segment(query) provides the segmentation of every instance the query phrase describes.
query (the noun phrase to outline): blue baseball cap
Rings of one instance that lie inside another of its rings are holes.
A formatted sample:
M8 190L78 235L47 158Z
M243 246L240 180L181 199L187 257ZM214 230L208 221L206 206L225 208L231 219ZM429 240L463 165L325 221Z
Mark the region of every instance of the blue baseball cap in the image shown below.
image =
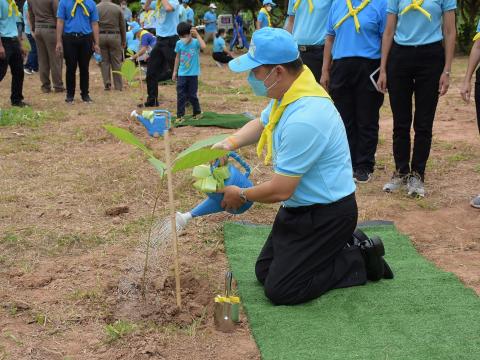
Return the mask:
M263 3L264 7L266 5L270 5L268 4L275 6L277 5L271 0L264 0Z
M279 28L265 27L253 33L248 53L234 59L228 63L230 69L234 72L244 72L263 65L273 65L282 64L294 61L299 58L299 53L298 46L293 37L288 31Z

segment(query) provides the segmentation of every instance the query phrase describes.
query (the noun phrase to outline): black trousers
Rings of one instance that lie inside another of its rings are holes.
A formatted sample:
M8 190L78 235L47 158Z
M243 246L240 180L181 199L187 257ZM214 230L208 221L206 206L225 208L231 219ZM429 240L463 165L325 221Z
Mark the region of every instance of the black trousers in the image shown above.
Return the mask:
M156 44L152 50L148 61L146 77L148 97L147 98L147 102L158 102L158 82L169 80L172 78L175 60L175 45L179 38L176 34L175 36L165 37L157 37Z
M358 212L354 193L334 203L326 205L315 205L297 208L289 208L281 207L277 214L270 234L257 260L255 270L258 281L264 285L265 295L274 303L278 305L286 305L302 303L318 297L331 289L347 287L365 284L367 279L364 260L358 247L346 247L347 242L351 240L356 226Z
M304 64L311 70L314 75L317 82L320 82L321 75L322 71L323 61L324 45L320 46L314 45L316 46L300 46L300 56Z
M193 109L193 116L201 113L199 101L197 96L198 86L198 76L178 76L177 81L177 117L183 117L185 114L185 108L187 100L192 105Z
M213 59L221 63L225 63L225 64L232 60L234 58L228 55L224 52L214 52L212 55Z
M423 179L431 147L433 123L439 96L438 92L440 79L445 63L444 50L441 42L420 46L402 46L394 43L390 52L387 68L387 84L390 97L390 102L393 115L393 150L396 168L397 172L402 176L416 171ZM410 159L411 143L410 134L412 123L412 96L415 96L415 110L413 118L414 138L413 153Z
M89 95L89 65L93 52L93 38L91 34L85 35L74 35L65 33L63 36L63 47L66 69L66 80L67 98L73 98L75 94L76 84L76 71L78 66L80 74L80 86L81 96L84 97Z
M18 37L11 38L3 37L1 39L6 55L4 59L0 59L0 81L2 81L6 74L8 67L10 67L12 77L11 84L11 97L10 97L12 105L22 102L24 98L22 93L23 89L24 72L23 67L23 58Z
M354 57L335 60L332 65L330 79L330 95L344 122L349 144L353 170L363 169L373 173L375 162L375 155L378 143L379 121L379 111L384 99L384 95L377 91L369 76L380 66L380 60Z
M475 92L475 102L476 106L477 122L479 131L480 133L480 67L479 67L476 72Z

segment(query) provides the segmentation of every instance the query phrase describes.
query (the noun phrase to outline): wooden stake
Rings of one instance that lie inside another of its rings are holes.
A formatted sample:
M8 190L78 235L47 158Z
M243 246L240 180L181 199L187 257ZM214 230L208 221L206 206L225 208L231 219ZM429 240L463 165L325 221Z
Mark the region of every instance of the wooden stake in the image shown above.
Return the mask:
M170 215L171 221L172 235L172 239L174 254L175 281L176 283L176 299L177 307L181 309L181 299L180 278L179 267L178 246L176 224L176 217L174 200L173 189L172 177L170 151L170 145L169 132L167 129L164 134L165 150L165 155L167 170L167 176L169 199Z
M138 73L139 75L140 89L141 94L140 101L142 105L144 103L143 92L143 70L141 69L140 62L138 66L139 71Z

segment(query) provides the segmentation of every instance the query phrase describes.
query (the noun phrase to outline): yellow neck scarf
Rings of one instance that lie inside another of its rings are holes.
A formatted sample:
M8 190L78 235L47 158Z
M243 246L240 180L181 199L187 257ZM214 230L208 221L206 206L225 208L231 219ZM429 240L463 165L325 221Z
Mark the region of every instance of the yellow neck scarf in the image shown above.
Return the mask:
M346 0L347 5L348 9L348 13L339 21L335 24L334 29L336 29L344 23L349 17L353 17L355 26L356 32L360 32L360 24L357 15L367 6L370 1L371 0L364 0L358 7L354 9L351 0Z
M77 11L77 6L81 6L83 10L83 12L86 16L90 16L90 14L87 8L84 4L84 0L75 0L75 3L73 7L71 12L71 16L74 17L75 15L76 9Z
M264 8L262 7L259 12L261 13L265 13L267 17L268 21L268 25L269 27L273 26L271 24L271 20L269 12Z
M313 0L308 0L309 9L309 13L312 13L314 9ZM293 9L296 11L298 8L302 0L297 0L294 5Z
M400 15L404 15L406 13L411 10L415 10L419 11L424 15L431 21L431 15L429 12L422 8L422 3L423 5L424 0L412 0L412 3L404 8L401 12Z
M264 128L260 137L257 147L257 155L261 158L265 144L267 147L267 152L264 161L265 165L269 164L272 158L273 150L273 132L283 113L288 105L303 97L322 97L330 99L330 97L323 87L318 84L309 68L304 65L304 69L298 78L293 83L284 95L279 106L279 100L274 100L268 123Z
M20 15L20 12L16 3L15 4L15 0L8 0L8 17L10 17L13 15L13 11L15 11L15 15L18 16Z
M474 42L478 40L479 38L480 40L480 32L476 34L473 39Z

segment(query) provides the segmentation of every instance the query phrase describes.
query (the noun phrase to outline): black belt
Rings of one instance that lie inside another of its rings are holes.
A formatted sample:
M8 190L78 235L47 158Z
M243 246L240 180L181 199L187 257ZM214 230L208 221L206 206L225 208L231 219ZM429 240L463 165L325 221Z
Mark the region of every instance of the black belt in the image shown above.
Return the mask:
M56 29L56 25L42 24L35 24L35 28L38 29Z
M165 37L159 36L158 35L156 36L157 40L169 39L178 38L178 35L174 35Z
M1 41L4 42L19 42L19 40L17 36L13 37L1 37Z
M87 34L81 33L72 32L70 33L64 33L63 36L74 37L80 38L81 37L88 37L92 35L92 33Z
M103 34L120 34L120 31L101 31L98 33Z
M334 202L326 204L314 204L305 206L293 207L287 207L283 205L282 204L282 208L292 213L304 213L315 209L322 208L326 208L330 207L349 201L355 200L355 192L342 198Z
M394 46L401 48L424 48L426 49L431 47L435 47L442 46L442 41L432 43L423 45L401 45L395 42L394 41Z
M323 50L324 46L325 45L299 45L298 48L300 52L307 52L317 50Z

